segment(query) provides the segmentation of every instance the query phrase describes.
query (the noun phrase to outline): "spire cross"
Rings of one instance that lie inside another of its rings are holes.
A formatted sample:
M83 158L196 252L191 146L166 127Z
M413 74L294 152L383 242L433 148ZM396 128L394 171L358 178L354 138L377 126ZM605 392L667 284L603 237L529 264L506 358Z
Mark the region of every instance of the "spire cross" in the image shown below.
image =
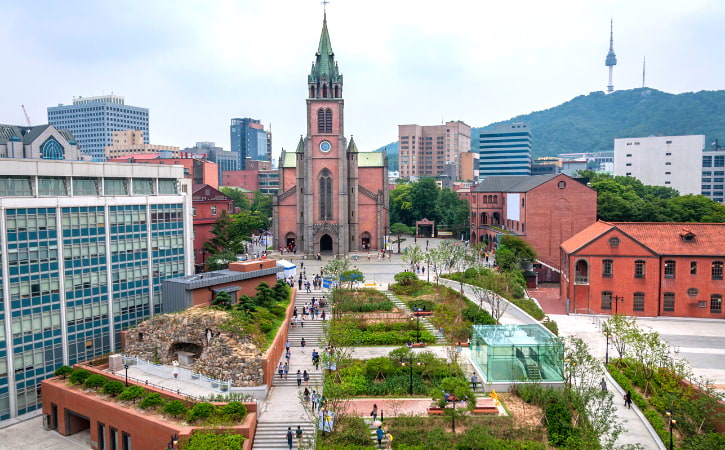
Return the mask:
M325 15L326 13L326 8L327 4L331 3L330 2L326 0L324 0L320 3L323 5L323 11Z

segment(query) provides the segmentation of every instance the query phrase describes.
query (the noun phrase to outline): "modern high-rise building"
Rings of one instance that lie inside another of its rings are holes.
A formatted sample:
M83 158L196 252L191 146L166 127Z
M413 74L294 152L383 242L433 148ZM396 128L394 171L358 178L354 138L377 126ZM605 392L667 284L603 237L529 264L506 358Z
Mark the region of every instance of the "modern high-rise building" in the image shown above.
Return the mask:
M687 136L659 136L624 138L614 140L614 176L631 176L636 178L646 185L670 187L676 190L682 195L693 194L697 195L701 193L701 186L704 157L705 135L689 135Z
M149 145L149 109L126 105L123 96L107 95L94 97L82 97L74 98L72 105L60 105L48 108L48 123L59 129L67 130L71 132L79 145L82 152L93 157L94 161L105 161L104 148L113 144L113 131L140 130L144 132L144 143Z
M479 177L483 179L489 176L516 175L531 175L532 158L531 153L531 134L526 124L521 122L499 125L491 130L481 130L478 141L479 163Z
M188 147L182 150L183 157L189 157L189 154L192 154L204 156L209 159L209 161L216 163L218 167L218 176L219 184L222 185L223 173L238 170L238 156L236 153L229 151L225 151L223 148L215 146L214 142L203 141L205 142L197 142L194 147Z
M231 151L238 155L238 170L245 170L247 157L253 160L268 160L268 151L271 151L271 143L268 143L268 139L271 139L271 133L267 133L259 120L248 118L235 118L231 120L230 132L231 140Z
M105 147L104 151L106 159L143 154L156 154L171 157L179 157L179 148L174 146L156 145L145 143L144 134L142 130L124 130L122 131L116 131L112 132L112 145Z
M718 202L723 203L725 199L723 186L725 177L725 146L720 146L716 138L710 148L703 151L702 162L702 177L701 194L708 197L713 200Z
M451 121L444 124L431 126L409 125L399 125L399 168L400 176L405 178L430 176L431 177L442 176L446 174L446 166L455 165L456 169L455 180L470 179L467 174L462 176L460 172L460 161L461 153L470 152L470 126L461 121Z
M54 369L120 350L121 331L161 310L161 283L165 278L193 274L191 202L191 182L183 177L183 167L149 165L3 159L0 163L0 320L0 422L39 410L41 401L40 382L54 373Z

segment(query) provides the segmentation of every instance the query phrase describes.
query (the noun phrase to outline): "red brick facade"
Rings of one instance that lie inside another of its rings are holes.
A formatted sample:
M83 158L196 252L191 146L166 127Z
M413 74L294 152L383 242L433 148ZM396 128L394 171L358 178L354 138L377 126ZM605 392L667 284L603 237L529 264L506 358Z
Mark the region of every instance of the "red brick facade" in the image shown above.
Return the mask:
M193 185L192 191L194 245L195 266L197 267L197 272L202 271L207 256L204 244L213 237L212 228L214 224L224 213L231 214L234 212L233 200L210 185L204 184Z
M488 242L489 248L495 248L496 236L507 232L522 237L535 249L540 259L550 265L558 265L559 257L559 246L564 241L596 221L597 193L591 188L563 174L557 175L531 177L515 176L489 177L469 192L465 190L459 191L459 197L468 200L471 208L471 242Z
M118 449L127 448L123 444L124 439L128 439L131 449L166 449L172 435L177 435L181 441L190 436L198 427L182 425L159 416L140 411L133 407L93 392L86 392L78 386L70 386L66 380L56 376L42 381L43 403L43 412L51 429L56 429L64 437L89 428L91 439L91 448L100 449L101 439L104 444L103 448L108 449L114 448ZM243 449L251 449L256 428L257 417L256 402L245 403L249 413L244 422L229 429L248 438L245 442ZM125 382L125 377L102 371L108 366L92 367L77 365L95 373L99 373L107 378ZM142 384L145 390L157 392L168 399L187 401L185 397ZM112 428L116 435L116 446L111 446ZM128 384L137 384L130 380ZM103 429L103 436L99 435Z
M621 314L650 317L659 316L710 318L723 319L722 298L725 293L725 283L722 276L725 259L725 224L665 223L609 223L599 221L561 244L561 297L570 301L569 313Z

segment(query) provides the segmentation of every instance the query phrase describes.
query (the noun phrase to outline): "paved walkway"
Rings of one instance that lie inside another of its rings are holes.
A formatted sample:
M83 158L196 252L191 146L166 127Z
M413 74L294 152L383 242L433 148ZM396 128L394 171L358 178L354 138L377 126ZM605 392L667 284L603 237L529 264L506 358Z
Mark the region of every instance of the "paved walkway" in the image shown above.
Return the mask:
M528 291L529 295L537 300L546 314L566 314L566 305L561 300L559 285L543 284L534 289L529 289Z

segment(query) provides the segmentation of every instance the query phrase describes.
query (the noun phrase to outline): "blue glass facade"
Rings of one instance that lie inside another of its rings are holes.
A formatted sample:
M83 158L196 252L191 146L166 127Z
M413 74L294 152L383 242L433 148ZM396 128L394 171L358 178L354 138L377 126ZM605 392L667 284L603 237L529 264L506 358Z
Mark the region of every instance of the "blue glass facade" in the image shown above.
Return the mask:
M500 125L494 130L481 131L478 138L474 140L474 150L477 146L479 157L479 177L484 178L488 176L515 175L531 175L532 158L531 153L531 135L526 124L520 123Z
M26 177L35 189L16 189L20 177L0 176L0 195L4 200L0 208L0 340L0 422L41 408L40 383L62 365L70 365L120 350L120 332L161 310L161 281L167 278L186 275L190 269L185 252L185 226L191 219L187 198L177 193L177 179L129 178L93 179L93 185L105 187L109 197L97 196L70 197L65 194L50 198L32 195L39 192L44 177ZM133 187L132 194L119 198L111 188L117 182ZM90 177L71 178L68 184L89 183ZM40 203L56 207L16 207L20 204L32 205ZM146 191L150 182L152 192L139 196L138 191ZM81 203L89 206L72 206Z
M252 125L260 126L260 121L249 118L236 118L231 121L230 131L231 145L231 151L237 154L238 158L238 170L246 170L246 158L263 161L268 160L267 143L268 136L266 131L262 128L253 127Z
M74 100L74 105L62 105L48 108L48 123L59 129L68 130L72 133L82 152L93 157L95 161L105 161L104 147L112 145L112 132L132 129L144 131L144 142L149 145L149 109L125 105L122 97L114 96L108 97L96 97Z

